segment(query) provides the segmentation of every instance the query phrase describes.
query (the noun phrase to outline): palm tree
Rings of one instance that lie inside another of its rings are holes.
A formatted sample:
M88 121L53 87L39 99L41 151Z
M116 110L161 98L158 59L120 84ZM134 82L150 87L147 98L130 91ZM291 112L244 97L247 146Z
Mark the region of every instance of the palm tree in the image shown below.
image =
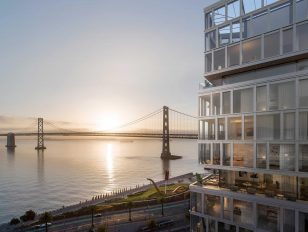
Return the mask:
M40 221L45 223L45 231L47 232L48 230L48 222L52 221L52 215L48 212L44 212L40 219Z
M133 202L132 201L128 201L127 204L129 215L129 221L132 221L131 213L132 205L133 207Z

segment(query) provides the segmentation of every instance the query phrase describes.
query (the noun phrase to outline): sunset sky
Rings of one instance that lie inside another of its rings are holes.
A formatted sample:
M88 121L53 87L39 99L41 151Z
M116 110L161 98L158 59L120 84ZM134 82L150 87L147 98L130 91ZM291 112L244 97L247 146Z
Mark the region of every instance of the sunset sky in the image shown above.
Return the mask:
M17 117L42 117L54 120L84 123L98 123L102 121L112 121L116 124L126 122L160 108L165 105L193 115L197 115L197 89L203 73L203 52L204 48L203 23L203 8L215 0L79 0L46 1L34 0L21 1L5 0L0 2L0 71L1 115Z

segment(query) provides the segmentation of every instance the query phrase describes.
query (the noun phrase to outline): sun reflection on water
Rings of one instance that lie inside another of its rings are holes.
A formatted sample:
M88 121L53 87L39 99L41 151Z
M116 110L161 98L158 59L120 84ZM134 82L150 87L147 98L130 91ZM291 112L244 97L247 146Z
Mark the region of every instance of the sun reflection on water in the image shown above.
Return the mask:
M109 181L112 182L114 177L113 168L113 144L109 143L107 145L106 163L106 168L108 175Z

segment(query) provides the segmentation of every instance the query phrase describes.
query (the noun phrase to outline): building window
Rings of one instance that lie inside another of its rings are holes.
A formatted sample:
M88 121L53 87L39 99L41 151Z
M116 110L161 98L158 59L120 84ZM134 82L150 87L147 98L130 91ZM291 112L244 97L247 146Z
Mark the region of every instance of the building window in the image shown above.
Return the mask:
M308 107L308 79L303 79L305 80L300 80L299 83L299 106L302 107Z
M266 6L276 2L280 0L264 0L264 5Z
M283 54L285 54L293 51L293 28L291 28L283 30L282 35L283 44L282 46Z
M308 230L308 211L307 213L303 212L299 212L299 232L307 232Z
M208 51L216 47L216 32L214 29L213 31L206 33L205 39L205 43L206 51Z
M205 200L204 198L205 206L204 204L205 214L206 214L211 216L220 218L221 207L220 198L219 196L210 195L206 194L208 195L205 195Z
M256 133L257 139L271 140L276 139L280 139L280 114L273 114L271 115L257 115L256 118Z
M243 18L242 21L242 39L246 39L252 36L253 36L253 28L252 21L250 17L246 17L248 18Z
M201 193L191 192L191 199L190 197L191 205L191 210L195 212L200 212L201 214L202 210L202 197Z
M232 117L228 118L228 139L231 140L241 140L242 138L242 122L241 117Z
M221 24L221 23L225 22L226 18L225 8L224 6L215 10L214 11L214 24L217 25Z
M204 164L212 164L211 157L211 144L199 144L199 163Z
M218 140L224 140L225 138L225 118L218 118Z
M267 165L266 166L267 152L267 145L265 144L257 144L256 147L257 151L256 152L256 166L257 168L266 169Z
M206 14L205 17L205 21L206 29L211 28L213 25L213 16L212 12L210 12Z
M297 71L299 71L308 70L308 59L306 59L298 61L297 66ZM301 82L299 83L304 83L300 81L304 81L304 80L299 81Z
M231 110L231 92L229 91L227 92L223 92L222 95L222 99L223 97L222 102L223 106L222 113L225 114L230 114Z
M289 140L294 140L295 138L295 113L284 113L284 139Z
M211 72L212 70L212 53L209 53L205 55L205 68L206 70L204 71L208 72Z
M234 144L233 151L233 166L252 168L253 168L253 144Z
M223 197L223 218L227 220L231 220L232 212L232 199L225 197Z
M244 119L244 139L247 140L252 140L254 136L254 121L253 116L245 116Z
M235 45L231 46L230 45L227 49L227 57L228 67L235 66L235 65L239 65L240 61L240 45L238 44Z
M243 10L244 14L246 14L258 9L262 7L262 0L253 0L255 1L249 0L243 0Z
M279 32L277 32L267 35L264 36L264 58L266 58L276 56L280 54L280 39Z
M259 35L268 31L268 26L269 18L268 11L263 11L253 15L252 19L253 31L253 36L258 35Z
M294 81L290 81L292 82L285 82L281 83L273 84L270 85L269 107L270 110L285 109L295 108L295 86Z
M283 212L283 231L286 232L294 232L295 230L295 212L294 210L284 209Z
M233 203L234 205L233 212L234 222L237 224L252 225L254 224L252 214L253 216L253 203L240 200L234 199Z
M213 164L216 165L220 165L220 144L218 143L214 143L213 146Z
M304 50L308 48L308 24L306 21L306 23L299 25L297 25L296 31L297 37L296 35L298 45L298 49L300 50Z
M223 143L223 165L226 166L230 166L231 154L231 145L229 143L225 143L224 145Z
M210 95L207 95L200 97L200 116L209 116L210 114L210 99L211 99Z
M240 23L238 22L233 22L232 25L232 43L239 42L240 40Z
M299 171L304 172L308 172L308 144L300 144L299 147Z
M204 124L203 129L201 134L204 134L204 136L201 136L206 140L215 140L215 119L208 119L201 122L205 123Z
M241 1L238 0L234 1L228 4L228 20L231 20L240 16L240 2Z
M236 113L252 112L253 110L253 89L251 88L246 88L248 89L234 90L233 93L233 112Z
M236 232L236 226L234 225L229 224L221 222L218 222L218 230L219 232L222 231L232 232Z
M267 109L267 87L265 86L258 86L256 89L256 110L259 111L266 111Z
M284 3L278 6L276 6L270 9L270 16L269 20L270 26L270 30L274 30L280 28L290 25L292 22L292 8L290 2L286 2L288 3Z
M302 140L307 140L308 138L308 112L300 112L299 115L299 139Z
M299 22L303 20L307 19L308 15L307 16L308 8L308 1L306 0L297 0L296 3L296 22Z
M212 96L213 99L212 100L213 104L212 102L213 109L212 107L212 114L215 115L219 115L220 113L220 93L214 93Z
M242 47L243 63L246 63L259 60L261 57L261 40L260 38L256 38L248 41L243 41Z
M225 50L224 48L219 50L214 51L214 70L220 70L224 68L225 68Z
M269 159L269 165L270 169L274 169L290 171L294 171L295 167L295 147L294 145L286 144L270 144Z
M218 30L218 34L219 46L222 46L230 43L230 36L231 32L230 25L223 27Z
M263 205L259 204L257 206L257 228L268 231L280 231L279 221L279 217L280 213L279 208L267 205Z

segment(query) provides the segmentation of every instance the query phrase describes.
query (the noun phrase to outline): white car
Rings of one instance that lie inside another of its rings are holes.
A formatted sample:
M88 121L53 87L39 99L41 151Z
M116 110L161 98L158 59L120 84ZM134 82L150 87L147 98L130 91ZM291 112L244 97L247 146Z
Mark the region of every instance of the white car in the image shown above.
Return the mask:
M45 228L46 224L46 223L42 224L41 223L40 228ZM53 224L48 222L47 225L47 227L51 226Z

